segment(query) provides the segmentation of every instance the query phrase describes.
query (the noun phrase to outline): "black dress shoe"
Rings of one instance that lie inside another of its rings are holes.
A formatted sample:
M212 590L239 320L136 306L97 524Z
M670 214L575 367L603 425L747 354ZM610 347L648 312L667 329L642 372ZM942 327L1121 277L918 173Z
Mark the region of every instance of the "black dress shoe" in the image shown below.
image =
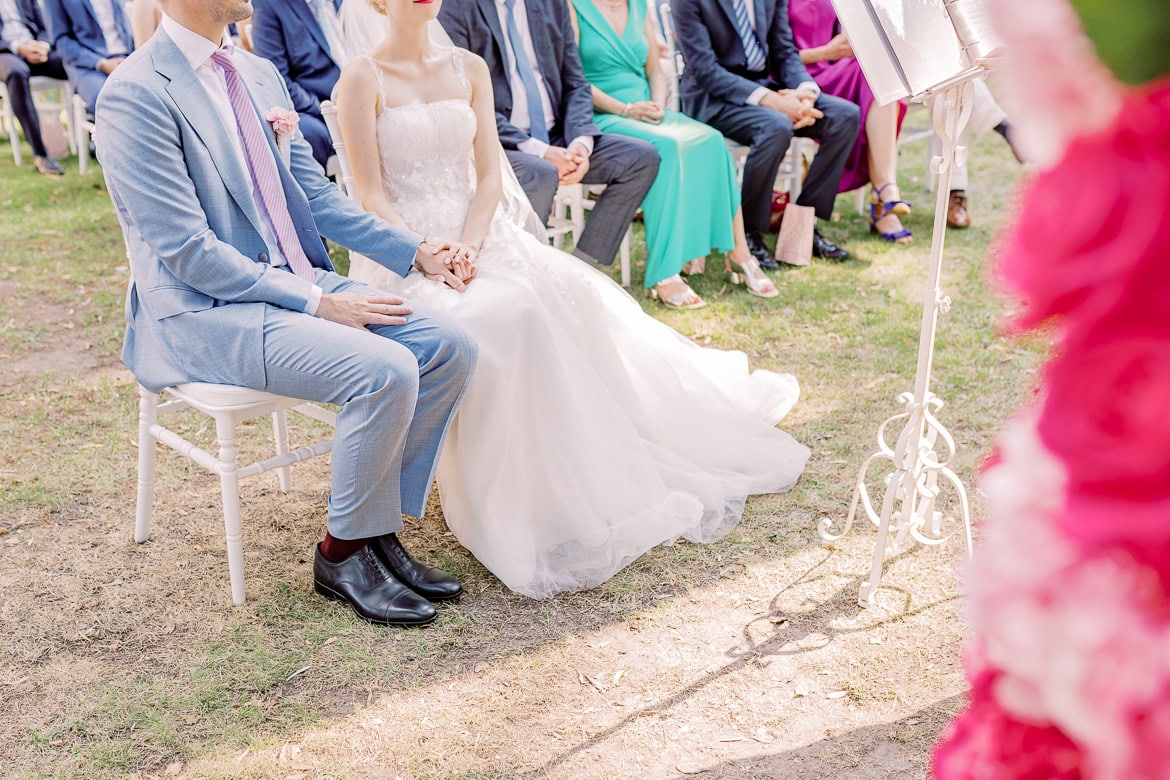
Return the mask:
M38 172L44 175L53 177L62 176L66 173L63 167L51 156L46 155L44 156L38 156L34 157L34 166Z
M775 270L779 268L779 264L771 252L767 249L762 236L758 233L748 233L746 237L749 250L758 263L761 268L767 270Z
M851 258L850 253L826 239L820 234L819 230L814 230L813 239L813 255L817 257L834 261L843 261Z
M422 596L431 601L444 601L459 597L463 591L461 584L456 578L437 568L423 563L413 558L404 548L394 533L378 537L370 542L369 547L395 578Z
M438 616L434 606L398 580L384 567L368 545L339 563L332 563L323 556L318 545L314 562L314 585L317 592L327 598L348 603L358 616L372 623L387 625L420 626L431 622Z

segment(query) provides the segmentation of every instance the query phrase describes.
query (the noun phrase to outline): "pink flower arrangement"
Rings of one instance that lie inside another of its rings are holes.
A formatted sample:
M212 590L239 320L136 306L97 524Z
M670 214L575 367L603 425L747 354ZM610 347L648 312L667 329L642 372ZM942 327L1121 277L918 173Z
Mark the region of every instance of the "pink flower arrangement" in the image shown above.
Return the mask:
M274 107L269 109L265 115L265 119L269 122L278 138L283 136L290 138L295 134L299 121L299 114L295 111L279 107Z
M1025 300L1020 327L1052 326L1055 348L1033 405L1009 425L981 481L988 505L979 549L969 571L971 619L976 638L966 657L972 688L968 707L944 736L935 754L934 771L938 780L1048 780L1170 780L1170 409L1170 82L1123 92L1095 62L1074 72L1067 63L1087 57L1087 43L1077 29L1067 36L1073 15L1064 0L995 1L1001 28L1028 68L1014 74L1017 89L1030 84L1052 116L1069 116L1056 137L1059 162L1032 181L999 253L1000 273L1010 290ZM1115 90L1093 104L1110 110L1084 117L1088 95Z

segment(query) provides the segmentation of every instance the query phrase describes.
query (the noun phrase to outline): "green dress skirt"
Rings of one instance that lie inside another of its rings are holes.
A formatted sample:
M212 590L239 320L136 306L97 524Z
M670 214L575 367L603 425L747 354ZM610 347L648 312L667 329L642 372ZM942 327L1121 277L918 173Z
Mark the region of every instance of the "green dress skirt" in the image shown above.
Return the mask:
M677 112L667 111L661 124L656 125L612 114L595 114L595 122L603 132L631 136L652 143L662 157L658 175L642 203L648 255L644 284L647 288L679 272L683 265L694 258L706 256L711 250L728 251L734 248L733 219L741 200L734 166L722 135L717 130ZM651 99L645 68L649 48L645 33L646 2L631 0L628 21L624 33L619 36L591 0L571 0L578 16L580 32L579 49L587 80L616 100L629 103Z

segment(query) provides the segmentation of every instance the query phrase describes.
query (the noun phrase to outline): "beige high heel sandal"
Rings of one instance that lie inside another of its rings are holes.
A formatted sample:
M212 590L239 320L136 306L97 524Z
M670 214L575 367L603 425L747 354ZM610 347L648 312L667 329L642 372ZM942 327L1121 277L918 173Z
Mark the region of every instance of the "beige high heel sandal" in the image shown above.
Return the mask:
M743 284L748 292L755 296L763 298L773 298L779 296L779 290L771 280L763 273L754 257L742 264L736 263L742 271L736 272L729 256L725 256L725 267L731 283L737 285ZM755 276L751 275L753 271L757 272Z
M647 297L659 301L668 308L689 310L702 308L708 305L706 301L699 296L684 282L680 276L677 274L661 280L656 286L645 289ZM657 287L665 283L678 283L683 285L685 289L666 297L662 296Z

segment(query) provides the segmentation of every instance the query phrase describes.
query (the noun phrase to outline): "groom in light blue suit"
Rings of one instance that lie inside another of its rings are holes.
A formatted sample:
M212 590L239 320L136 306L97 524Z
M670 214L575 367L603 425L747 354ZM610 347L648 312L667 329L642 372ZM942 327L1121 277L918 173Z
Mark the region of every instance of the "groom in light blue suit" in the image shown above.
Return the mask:
M349 603L362 618L384 624L423 624L437 616L430 602L458 596L462 588L455 579L410 557L397 540L403 513L422 516L441 444L472 375L476 352L472 338L442 314L410 309L402 300L335 274L320 239L321 233L404 276L416 269L464 289L452 268L449 247L384 222L352 205L322 174L300 132L293 134L287 163L264 116L273 108L293 109L283 80L270 63L233 47L223 34L226 25L250 15L250 3L237 0L163 0L164 17L159 34L118 68L101 92L97 109L97 151L127 244L133 275L126 303L127 329L122 359L145 387L154 390L188 381L228 384L340 405L331 460L333 471L326 538L318 547L313 573L317 592Z

